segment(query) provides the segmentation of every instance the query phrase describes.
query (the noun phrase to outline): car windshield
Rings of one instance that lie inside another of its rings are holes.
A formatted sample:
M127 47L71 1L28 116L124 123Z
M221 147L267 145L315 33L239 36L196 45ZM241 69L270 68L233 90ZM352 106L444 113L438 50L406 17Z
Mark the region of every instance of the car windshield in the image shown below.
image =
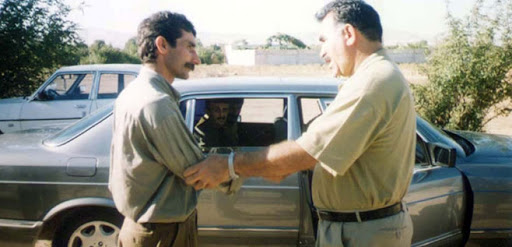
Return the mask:
M417 117L417 127L421 136L428 142L438 142L456 148L458 153L462 154L466 154L464 150L458 143L442 130L425 120L420 117Z
M113 108L113 103L99 109L94 112L62 130L54 135L49 137L43 141L43 144L49 146L59 146L65 144L94 126L112 114Z

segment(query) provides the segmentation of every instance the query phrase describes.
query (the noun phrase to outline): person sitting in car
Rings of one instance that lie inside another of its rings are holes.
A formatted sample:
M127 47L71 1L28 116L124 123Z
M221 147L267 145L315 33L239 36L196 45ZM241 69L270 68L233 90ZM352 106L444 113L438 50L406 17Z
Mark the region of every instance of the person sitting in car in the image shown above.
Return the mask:
M226 147L237 146L238 142L238 135L237 131L236 120L233 122L232 120L238 117L233 115L235 108L231 106L234 100L226 99L214 99L206 101L206 114L199 120L194 129L194 135L198 141L200 146L207 147ZM230 116L231 109L233 109L233 112ZM240 110L240 107L236 108ZM236 112L239 114L239 110Z

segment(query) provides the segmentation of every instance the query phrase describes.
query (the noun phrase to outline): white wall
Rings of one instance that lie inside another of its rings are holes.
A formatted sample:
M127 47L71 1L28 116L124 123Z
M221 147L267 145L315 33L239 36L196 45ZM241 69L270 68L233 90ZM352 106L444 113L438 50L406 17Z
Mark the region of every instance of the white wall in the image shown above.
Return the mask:
M319 55L319 50L273 50L271 49L267 50L259 49L237 50L233 49L228 44L225 48L227 63L231 65L244 65L248 66L259 65L270 65L293 64L323 64L324 62ZM391 58L393 60L398 63L424 63L426 60L423 49L416 49L414 50L387 50L388 54Z
M425 51L426 50L420 49L412 49L410 50L387 50L388 54L392 60L396 62L397 63L422 63L426 62Z
M226 45L225 47L226 63L232 65L243 65L250 66L255 65L255 51L257 51L253 49L249 50L234 50L230 45Z
M256 56L255 65L269 65L292 64L320 64L325 62L319 57L319 51L313 50L256 50Z

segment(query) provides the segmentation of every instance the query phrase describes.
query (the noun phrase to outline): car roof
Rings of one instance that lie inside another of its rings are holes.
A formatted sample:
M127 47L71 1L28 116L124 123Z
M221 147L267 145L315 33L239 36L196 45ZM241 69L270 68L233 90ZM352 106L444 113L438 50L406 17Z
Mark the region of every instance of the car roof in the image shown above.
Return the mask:
M141 69L141 65L139 64L88 64L86 65L82 65L66 66L61 68L56 72L63 72L84 71L121 71L134 72L138 73Z
M338 85L344 81L342 79L319 77L218 77L214 78L207 78L184 80L174 81L173 86L180 92L181 96L185 96L195 94L202 94L231 93L235 94L252 93L311 93L332 94L337 92Z

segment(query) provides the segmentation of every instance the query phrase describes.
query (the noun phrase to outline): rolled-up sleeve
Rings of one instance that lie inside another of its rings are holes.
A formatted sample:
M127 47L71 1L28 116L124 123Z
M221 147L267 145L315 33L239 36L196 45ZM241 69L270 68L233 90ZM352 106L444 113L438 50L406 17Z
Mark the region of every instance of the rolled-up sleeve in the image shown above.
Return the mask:
M319 161L322 167L334 176L343 175L356 160L368 147L379 130L382 117L379 111L374 106L374 102L366 95L346 93L338 93L336 98L321 116L314 121L308 129L297 141L300 146L313 157Z

